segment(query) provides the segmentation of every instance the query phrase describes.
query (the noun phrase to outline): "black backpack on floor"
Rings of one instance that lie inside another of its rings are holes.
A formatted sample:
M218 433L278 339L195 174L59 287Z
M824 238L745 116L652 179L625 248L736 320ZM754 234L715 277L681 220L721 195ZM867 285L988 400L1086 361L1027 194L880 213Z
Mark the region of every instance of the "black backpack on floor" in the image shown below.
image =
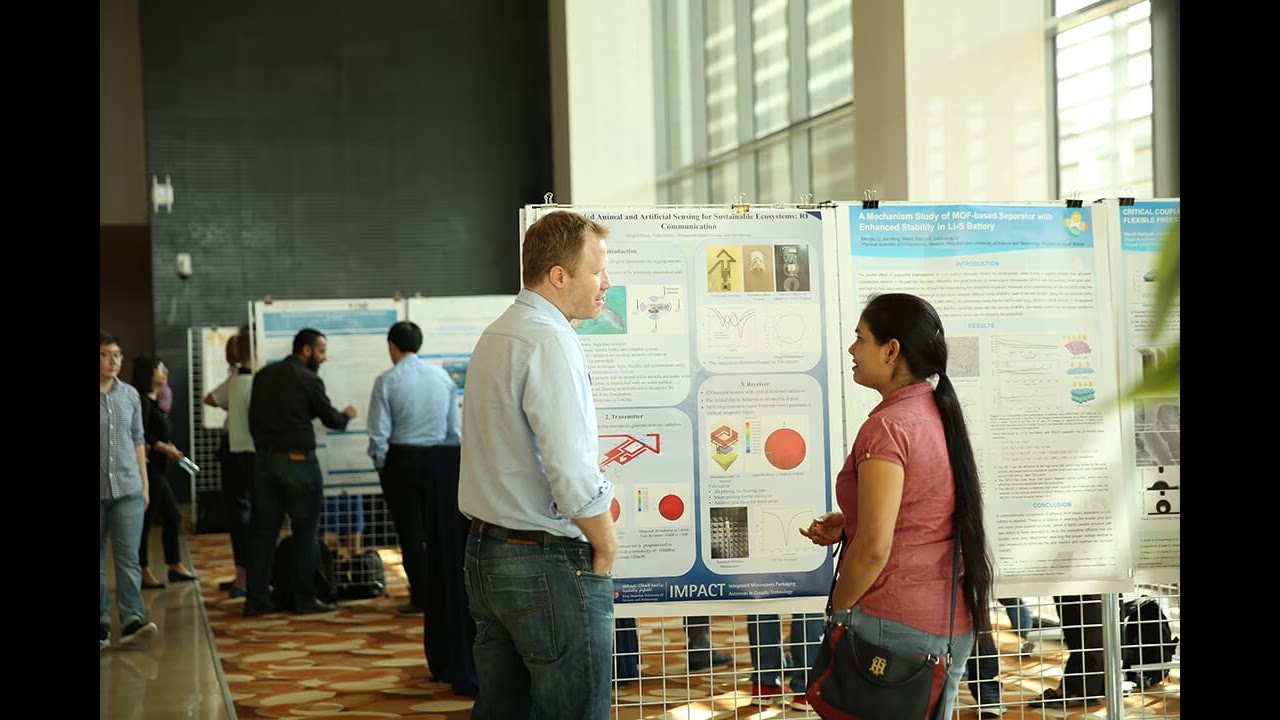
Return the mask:
M339 598L346 600L376 598L386 594L386 584L385 569L380 556L376 550L368 549L348 559L339 558L335 560L336 593Z
M291 535L281 538L277 545L272 571L272 602L281 609L293 611L293 569L297 564L295 544L297 540L295 536ZM334 582L335 574L335 567L333 554L328 545L318 537L313 541L317 543L317 564L315 574L316 599L323 602L336 602L337 596Z
M1125 679L1133 682L1142 690L1163 681L1169 676L1171 669L1167 667L1138 670L1129 669L1141 665L1148 665L1169 662L1175 654L1179 638L1172 635L1171 625L1156 599L1146 596L1121 603L1122 667L1126 670Z

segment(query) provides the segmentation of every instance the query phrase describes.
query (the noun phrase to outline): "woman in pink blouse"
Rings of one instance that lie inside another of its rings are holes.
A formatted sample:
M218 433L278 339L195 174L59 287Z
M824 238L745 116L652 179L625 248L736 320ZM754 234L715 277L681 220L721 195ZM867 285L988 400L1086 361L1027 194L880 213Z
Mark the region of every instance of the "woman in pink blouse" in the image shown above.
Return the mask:
M975 633L989 630L988 604L993 574L983 523L983 508L976 462L958 398L947 374L948 347L940 319L930 303L910 294L875 295L863 310L851 348L854 382L881 393L882 399L862 425L835 485L839 509L817 518L801 533L820 546L834 544L846 533L848 544L832 595L833 614L859 636L887 648L904 652L945 653L951 617L950 593L954 542L960 542L960 580L956 602L951 664L941 696L942 717L949 717Z

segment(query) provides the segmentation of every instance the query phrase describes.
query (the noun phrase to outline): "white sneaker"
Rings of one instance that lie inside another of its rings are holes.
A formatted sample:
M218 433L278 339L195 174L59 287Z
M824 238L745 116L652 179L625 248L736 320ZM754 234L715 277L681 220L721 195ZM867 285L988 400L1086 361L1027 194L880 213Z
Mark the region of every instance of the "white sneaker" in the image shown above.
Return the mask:
M105 625L100 625L100 650L109 647L111 642L111 636L109 627Z
M121 646L131 646L139 644L146 644L158 633L158 628L154 622L148 621L134 620L123 629L121 640Z
M1008 709L1002 704L997 706L986 706L979 709L978 717L983 719L992 718L1000 718Z

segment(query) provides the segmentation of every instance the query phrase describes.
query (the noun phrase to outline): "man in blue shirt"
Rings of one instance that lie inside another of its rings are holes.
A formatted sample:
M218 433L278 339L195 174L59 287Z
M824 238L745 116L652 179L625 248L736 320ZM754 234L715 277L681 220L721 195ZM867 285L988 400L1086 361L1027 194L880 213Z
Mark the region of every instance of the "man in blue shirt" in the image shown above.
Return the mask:
M598 431L585 354L570 321L598 317L608 290L606 228L576 213L555 210L529 226L522 246L523 288L506 312L486 329L473 350L468 369L458 505L472 521L465 552L466 587L476 628L474 659L482 691L472 710L474 720L505 720L530 717L599 720L609 717L614 626L612 571L619 543L610 510L615 488L598 469Z
M470 521L458 511L457 496L461 423L455 382L442 367L424 362L418 355L424 336L418 324L403 320L392 325L387 335L389 355L394 365L376 378L369 403L368 452L378 470L384 501L395 525L402 552L402 564L410 584L409 602L398 614L424 617L424 653L434 681L452 683L455 694L475 696L478 692L471 652L475 626L468 611L462 572L463 549Z
M117 338L100 330L100 650L110 644L111 615L106 580L106 548L110 537L115 575L115 593L122 631L121 644L127 646L149 641L157 632L157 626L146 618L146 608L141 592L141 569L138 551L143 532L143 520L146 507L149 503L149 484L146 469L146 451L140 395L136 389L118 379L122 363L122 353Z

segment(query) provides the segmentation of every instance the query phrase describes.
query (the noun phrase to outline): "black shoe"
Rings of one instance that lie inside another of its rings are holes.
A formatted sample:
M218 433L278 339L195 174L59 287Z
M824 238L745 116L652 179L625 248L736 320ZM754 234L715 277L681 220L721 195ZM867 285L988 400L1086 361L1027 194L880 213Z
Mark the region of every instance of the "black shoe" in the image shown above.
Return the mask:
M262 605L250 603L247 599L242 612L243 617L257 617L282 612L281 608L277 607L274 603L268 602Z
M294 609L294 614L301 615L306 615L333 612L337 611L338 607L336 603L327 603L316 599L313 603L299 607Z
M235 579L224 581L219 583L217 587L219 591L225 592L230 590L235 584Z
M110 626L106 625L100 625L100 650L104 649L110 645L111 641Z
M163 583L150 583L144 580L141 584L141 589L161 589L167 586Z
M122 633L121 644L125 646L144 645L148 643L157 633L158 629L154 622L135 619L124 628Z
M198 575L189 575L170 569L168 571L168 581L173 582L194 581L198 579Z
M1033 616L1032 621L1032 627L1040 629L1059 628L1061 627L1061 623L1053 619L1041 616Z
M1101 703L1105 698L1099 696L1087 697L1066 693L1054 688L1048 688L1039 695L1027 701L1027 705L1031 707L1063 708L1093 705Z
M732 662L733 656L727 653L715 652L708 650L698 650L696 651L690 651L688 655L688 668L695 671L699 670L703 670L713 666L721 666Z

